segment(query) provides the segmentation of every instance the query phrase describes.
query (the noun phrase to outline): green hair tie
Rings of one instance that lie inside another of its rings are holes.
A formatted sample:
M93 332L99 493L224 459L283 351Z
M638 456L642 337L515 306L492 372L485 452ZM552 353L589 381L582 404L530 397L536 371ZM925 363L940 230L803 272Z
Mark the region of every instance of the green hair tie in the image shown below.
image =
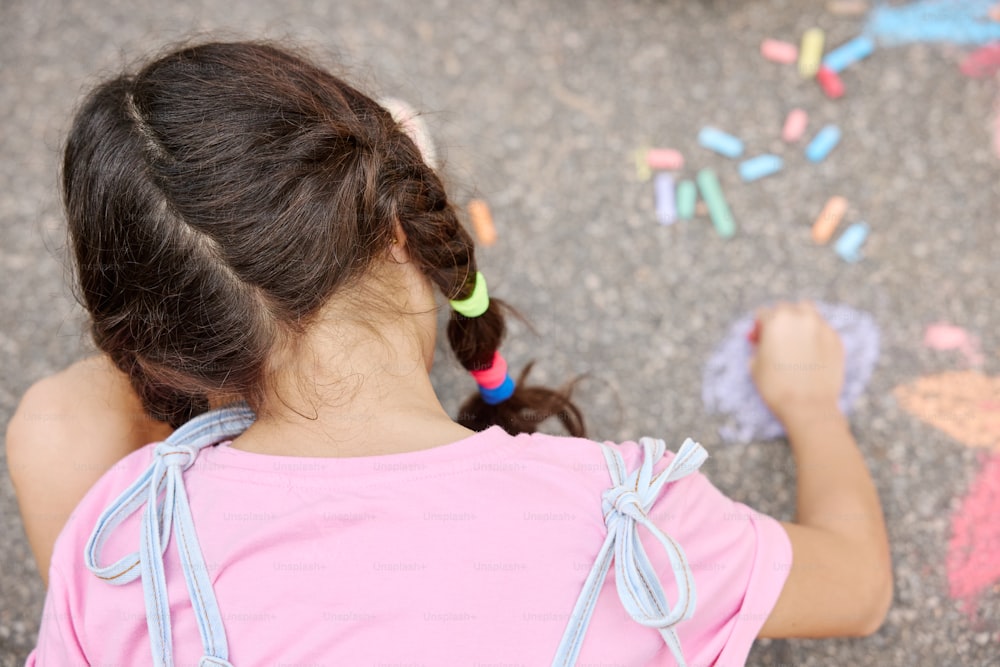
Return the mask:
M485 277L478 270L475 275L475 285L471 295L462 300L450 300L450 304L453 309L460 314L468 318L475 318L480 316L485 313L489 306L489 299Z

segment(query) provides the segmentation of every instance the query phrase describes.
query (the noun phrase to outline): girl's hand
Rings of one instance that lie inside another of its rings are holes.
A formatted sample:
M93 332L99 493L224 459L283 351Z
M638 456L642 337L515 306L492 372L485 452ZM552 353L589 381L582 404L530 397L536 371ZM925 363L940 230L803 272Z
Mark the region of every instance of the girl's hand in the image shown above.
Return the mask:
M799 415L836 412L844 378L844 350L838 335L823 318L812 303L803 301L797 304L783 303L759 310L757 314L760 330L756 352L750 361L750 373L765 403L775 416L783 423Z

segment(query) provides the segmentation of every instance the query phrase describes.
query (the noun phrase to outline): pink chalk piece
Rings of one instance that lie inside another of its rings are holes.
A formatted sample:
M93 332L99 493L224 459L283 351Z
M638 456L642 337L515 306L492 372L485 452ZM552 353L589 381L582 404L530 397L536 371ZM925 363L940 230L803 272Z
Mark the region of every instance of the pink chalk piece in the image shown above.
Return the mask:
M799 108L795 108L790 111L786 117L782 131L782 139L787 143L796 143L804 134L808 124L808 116L807 112Z
M964 59L960 65L960 71L966 76L972 78L985 78L993 76L998 71L1000 71L1000 44L994 43L982 47L972 52Z
M761 42L760 51L763 57L770 61L782 64L789 64L797 62L798 58L798 47L794 44L787 42L771 39L766 39Z
M962 328L942 321L928 326L925 332L923 344L927 347L938 350L957 350L961 352L971 366L979 366L983 364L984 359L980 349L979 339Z
M844 86L842 81L836 72L825 66L821 66L818 71L816 77L819 84L826 95L831 99L838 99L844 95Z
M666 148L655 148L647 151L646 158L646 162L651 169L673 171L682 169L684 165L684 157L680 152L674 149Z
M952 517L950 538L946 560L950 595L953 599L961 601L963 609L972 622L976 622L978 614L978 603L982 593L1000 581L1000 453L983 457L982 469L972 484L960 507Z

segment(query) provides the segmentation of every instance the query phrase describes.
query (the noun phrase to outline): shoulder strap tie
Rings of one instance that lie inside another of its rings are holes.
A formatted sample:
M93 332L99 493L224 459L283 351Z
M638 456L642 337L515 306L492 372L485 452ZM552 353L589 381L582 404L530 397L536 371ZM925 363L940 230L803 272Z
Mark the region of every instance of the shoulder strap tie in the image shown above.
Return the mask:
M657 628L680 666L686 665L674 625L693 616L696 600L693 574L681 546L652 522L647 513L665 485L695 472L707 458L707 453L701 445L687 438L668 466L654 477L653 468L667 450L664 441L645 438L639 440L643 448L643 459L639 468L630 474L626 471L623 458L617 449L601 443L613 485L602 494L602 507L608 532L570 618L552 667L567 667L575 664L600 591L613 558L615 565L616 585L621 602L632 618L644 626ZM678 598L673 607L667 602L664 591L640 541L637 530L640 524L653 534L666 550L678 589Z
M246 403L236 404L202 414L187 422L154 448L153 461L143 474L102 513L86 545L84 556L86 567L98 577L114 585L128 584L139 577L142 582L153 663L157 667L173 667L171 623L163 557L171 536L172 528L176 528L178 551L190 598L195 614L204 652L198 667L230 667L225 629L197 537L183 481L183 471L192 465L201 449L241 434L255 421L255 415ZM127 555L111 565L98 565L101 550L111 533L140 507L144 508L142 516L139 551Z

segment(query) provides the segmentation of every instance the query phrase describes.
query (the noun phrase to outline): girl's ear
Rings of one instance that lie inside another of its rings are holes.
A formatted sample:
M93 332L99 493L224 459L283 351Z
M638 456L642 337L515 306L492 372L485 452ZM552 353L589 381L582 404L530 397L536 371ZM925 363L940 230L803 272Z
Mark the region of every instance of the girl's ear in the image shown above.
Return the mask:
M393 238L391 239L389 249L390 255L396 263L403 264L409 262L410 260L406 236L400 223L396 221L393 227Z

